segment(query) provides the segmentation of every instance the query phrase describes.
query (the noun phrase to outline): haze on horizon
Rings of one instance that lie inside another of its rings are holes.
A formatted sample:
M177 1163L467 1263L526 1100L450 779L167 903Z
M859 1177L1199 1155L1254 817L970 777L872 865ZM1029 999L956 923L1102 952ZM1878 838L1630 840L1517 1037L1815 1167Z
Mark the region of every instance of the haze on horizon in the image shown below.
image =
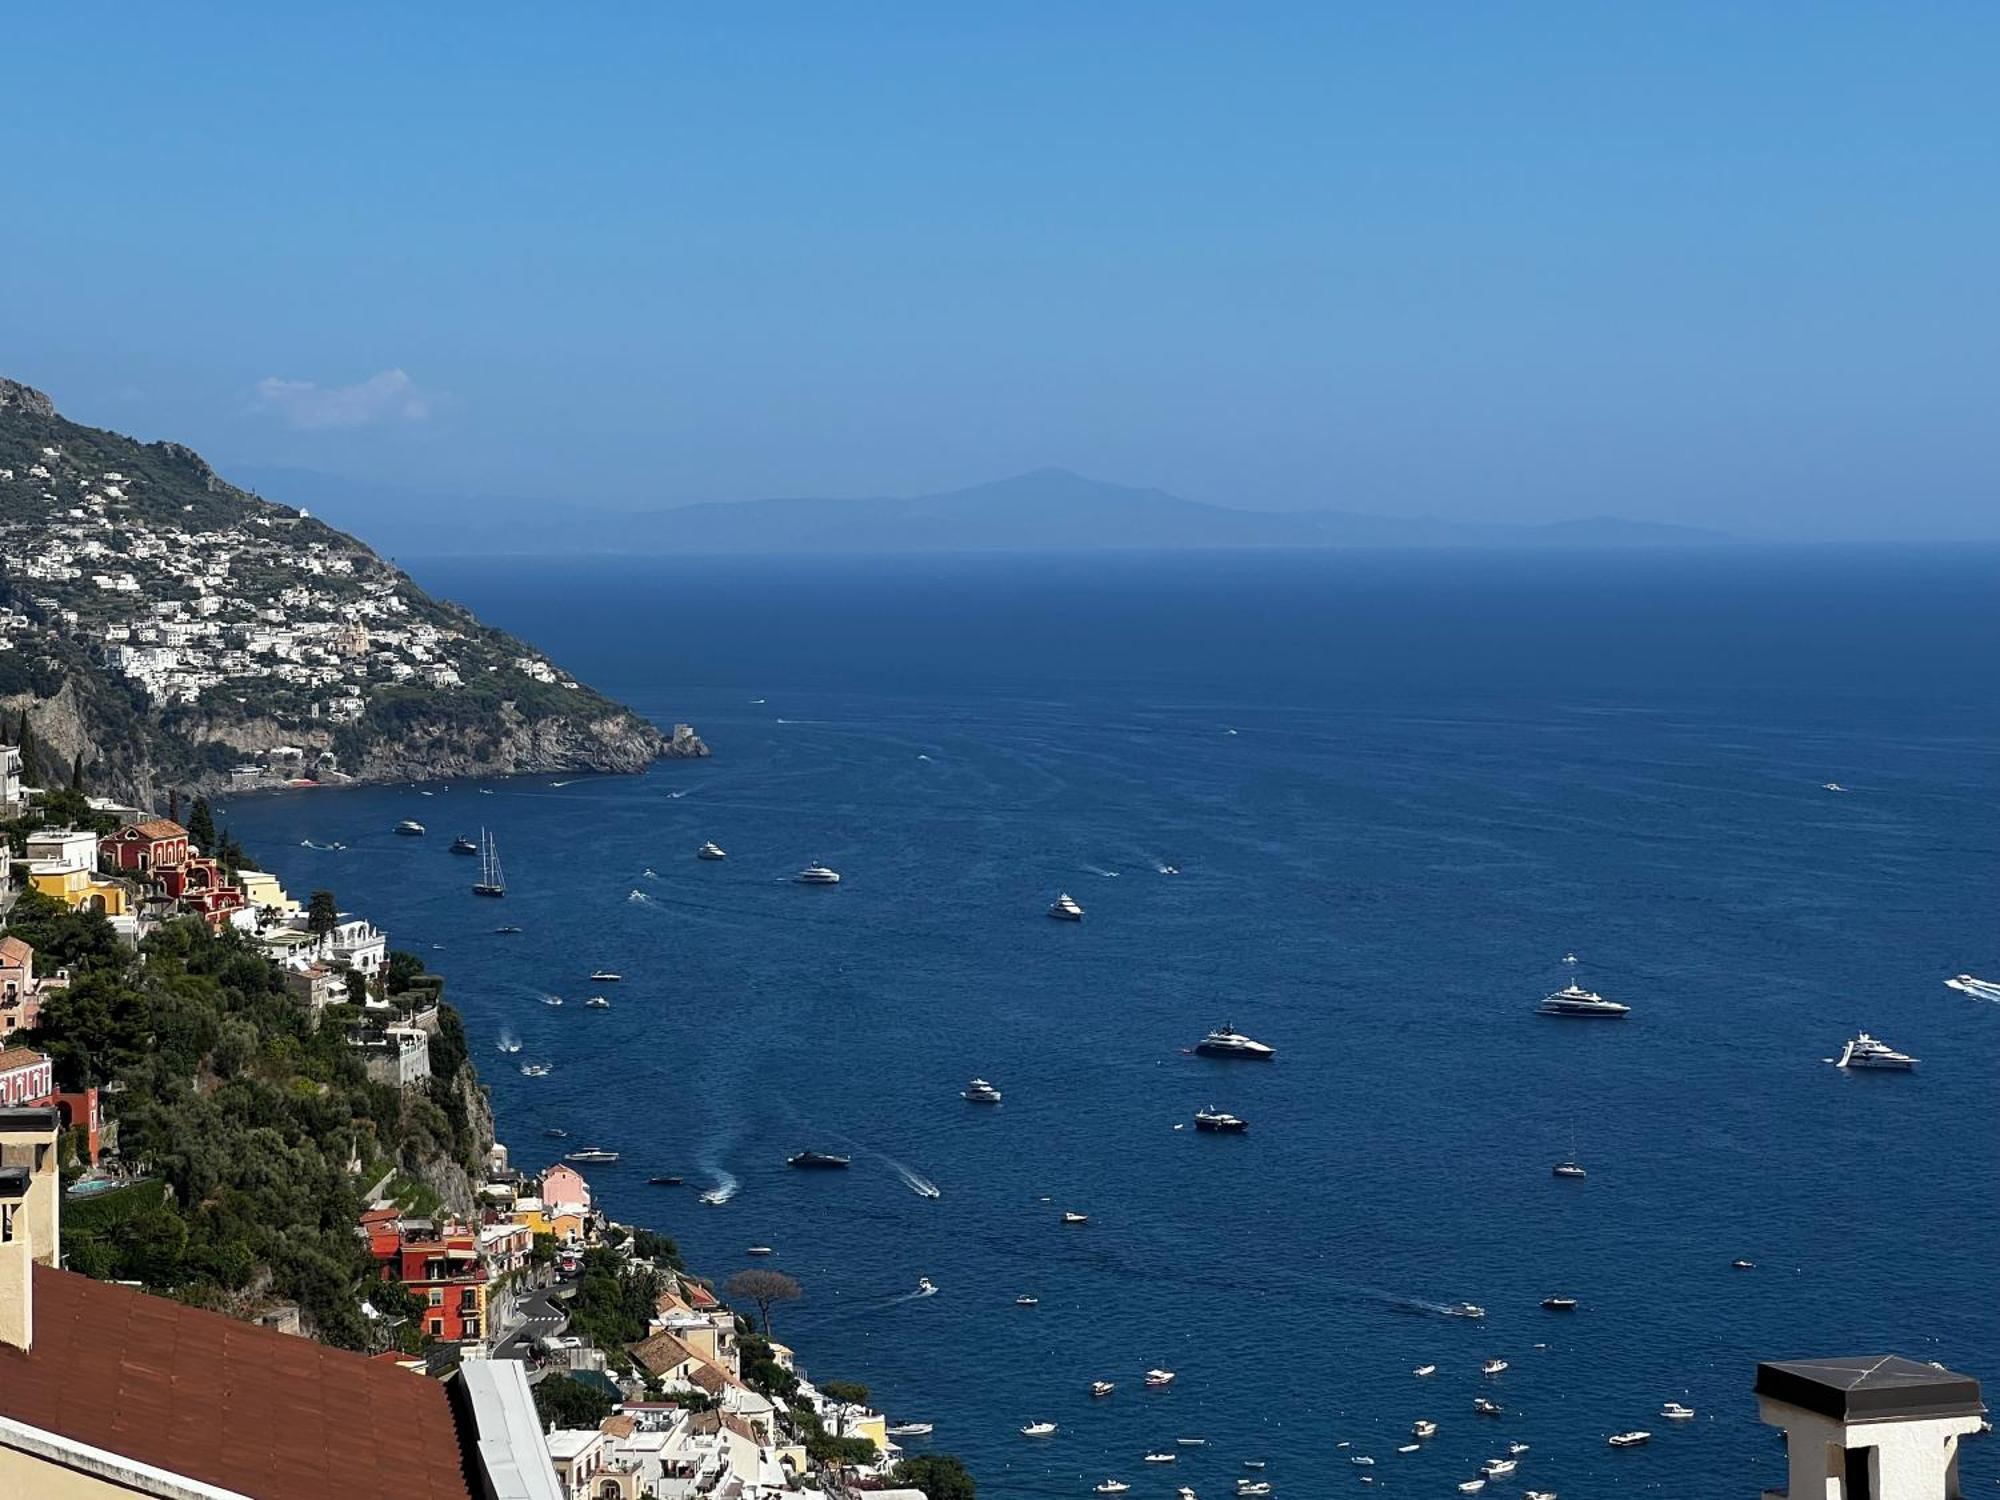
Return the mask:
M2000 13L1989 6L1157 6L823 7L496 8L451 14L387 7L23 12L10 18L8 251L0 285L0 372L44 388L73 419L194 444L224 469L296 469L421 491L543 497L600 512L763 497L922 495L1054 465L1225 506L1533 523L1604 514L1784 539L1999 538L1994 159L1989 100Z

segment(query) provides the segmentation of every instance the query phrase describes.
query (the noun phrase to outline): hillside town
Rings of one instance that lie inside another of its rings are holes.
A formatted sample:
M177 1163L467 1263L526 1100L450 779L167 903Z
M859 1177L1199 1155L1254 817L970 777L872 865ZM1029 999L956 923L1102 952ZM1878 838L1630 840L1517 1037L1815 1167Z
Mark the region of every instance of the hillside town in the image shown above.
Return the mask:
M578 1164L563 1160L521 1164L491 1136L469 1201L450 1204L392 1164L349 1161L364 1206L350 1229L375 1279L364 1295L375 1354L316 1347L315 1389L295 1398L328 1409L349 1385L377 1427L403 1410L412 1430L448 1428L493 1496L532 1500L730 1500L867 1491L919 1500L925 1492L896 1482L905 1455L861 1386L813 1383L769 1327L682 1266L671 1239L608 1218ZM277 1344L309 1333L298 1307L267 1301L241 1326L217 1312L163 1302L171 1327L128 1311L134 1292L65 1271L61 1221L146 1188L149 1164L121 1154L116 1089L63 1089L37 1035L73 977L11 931L0 942L0 1419L50 1426L81 1445L107 1446L95 1409L149 1397L139 1388L188 1363L187 1388L210 1388L213 1371L192 1369L204 1349L260 1369L266 1382L300 1378ZM0 746L0 811L21 831L0 868L0 900L103 919L119 945L134 950L177 923L190 923L268 958L307 1030L336 1028L373 1083L407 1093L424 1089L446 1024L441 981L413 970L366 914L331 908L325 892L304 903L247 862L231 867L174 818L89 798L77 823L44 820L53 803L80 804L21 785L18 747ZM435 1460L413 1451L387 1487L348 1471L358 1459L328 1457L308 1493L465 1494ZM247 1485L226 1444L175 1473L234 1492L293 1493ZM86 1382L90 1412L44 1402L45 1391ZM223 1420L230 1395L151 1394L161 1400L220 1403L204 1420ZM83 1339L34 1337L52 1326L115 1328ZM157 1467L162 1455L128 1436L117 1452ZM421 1393L442 1383L452 1394L440 1404ZM377 1368L409 1377L384 1385Z

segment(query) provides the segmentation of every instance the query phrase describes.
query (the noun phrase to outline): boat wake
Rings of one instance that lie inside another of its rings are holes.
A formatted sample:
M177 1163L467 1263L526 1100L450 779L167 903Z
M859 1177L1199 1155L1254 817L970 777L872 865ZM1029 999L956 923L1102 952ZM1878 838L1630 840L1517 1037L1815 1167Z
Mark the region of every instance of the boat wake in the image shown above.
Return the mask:
M499 1035L497 1046L502 1053L514 1053L519 1051L521 1047L521 1039L509 1028L503 1028Z
M306 848L324 852L338 851L344 849L345 845L339 842L323 844L308 838L301 840L301 846Z
M1974 998L1993 1003L2000 1003L2000 984L1978 978L1969 974L1962 974L1944 981L1947 986Z
M1083 864L1082 869L1106 879L1119 877L1120 872L1089 864Z
M627 901L631 903L645 905L654 905L654 899L650 894L635 888L628 893Z
M740 1183L733 1175L722 1169L713 1167L706 1169L713 1173L717 1179L716 1185L699 1194L699 1202L713 1206L720 1206L732 1200L740 1190Z
M906 1186L913 1192L922 1197L929 1199L937 1199L942 1196L941 1190L927 1178L904 1166L891 1160L889 1163Z

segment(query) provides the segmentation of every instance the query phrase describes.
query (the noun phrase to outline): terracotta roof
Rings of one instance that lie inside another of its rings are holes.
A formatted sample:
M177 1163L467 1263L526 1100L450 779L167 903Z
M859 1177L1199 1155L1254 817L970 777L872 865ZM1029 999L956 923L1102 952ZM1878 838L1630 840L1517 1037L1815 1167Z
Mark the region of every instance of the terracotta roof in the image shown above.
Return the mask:
M46 1055L32 1048L16 1047L0 1050L0 1072L47 1061Z
M36 1264L33 1271L35 1344L30 1353L0 1346L0 1415L208 1484L269 1500L471 1500L459 1438L444 1385L368 1358L86 1277Z
M16 936L10 935L0 939L0 965L19 968L32 959L34 950L28 943Z
M741 1437L753 1443L761 1445L762 1440L756 1428L744 1418L732 1412L721 1412L720 1417L721 1425Z
M637 1430L637 1422L633 1417L622 1414L615 1414L602 1420L600 1424L601 1431L615 1438L624 1438L632 1436Z
M188 837L187 832L181 825L167 819L156 818L143 821L130 825L127 831L136 832L150 839L156 840Z
M656 1377L691 1362L698 1367L704 1366L701 1358L672 1335L662 1332L651 1336L630 1348L630 1352L650 1374Z
M713 1396L731 1384L728 1374L718 1367L705 1361L698 1361L696 1367L689 1375L689 1381Z

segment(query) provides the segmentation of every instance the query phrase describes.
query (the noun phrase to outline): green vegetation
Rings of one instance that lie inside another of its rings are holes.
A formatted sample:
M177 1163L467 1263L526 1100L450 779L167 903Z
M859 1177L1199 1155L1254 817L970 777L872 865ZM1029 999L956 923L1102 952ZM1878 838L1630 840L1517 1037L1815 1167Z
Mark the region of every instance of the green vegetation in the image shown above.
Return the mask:
M105 1102L118 1115L121 1156L156 1180L76 1205L67 1215L65 1242L71 1267L101 1278L129 1279L200 1304L237 1309L271 1292L297 1302L319 1336L346 1347L367 1347L373 1333L358 1305L371 1266L354 1228L365 1183L347 1163L389 1160L413 1183L426 1165L452 1158L475 1170L483 1153L457 1077L464 1064L463 1035L448 1007L429 1085L405 1092L370 1083L338 1025L314 1030L284 989L276 967L232 932L216 935L194 918L166 924L135 955L120 944L101 917L72 913L31 890L22 894L9 925L50 963L72 968L71 988L50 998L31 1042L51 1055L59 1086L117 1085Z
M666 1284L656 1272L628 1267L612 1249L598 1247L585 1251L579 1279L567 1303L570 1331L585 1338L609 1355L647 1338L657 1299Z
M825 1397L834 1401L862 1406L866 1406L870 1397L870 1388L861 1383L841 1380L819 1381L818 1388Z
M613 1412L614 1402L607 1394L568 1376L552 1375L544 1378L532 1388L538 1417L543 1425L567 1429L593 1429Z
M928 1454L909 1457L897 1463L892 1475L894 1483L920 1489L929 1500L976 1500L976 1484L960 1459L948 1454Z

